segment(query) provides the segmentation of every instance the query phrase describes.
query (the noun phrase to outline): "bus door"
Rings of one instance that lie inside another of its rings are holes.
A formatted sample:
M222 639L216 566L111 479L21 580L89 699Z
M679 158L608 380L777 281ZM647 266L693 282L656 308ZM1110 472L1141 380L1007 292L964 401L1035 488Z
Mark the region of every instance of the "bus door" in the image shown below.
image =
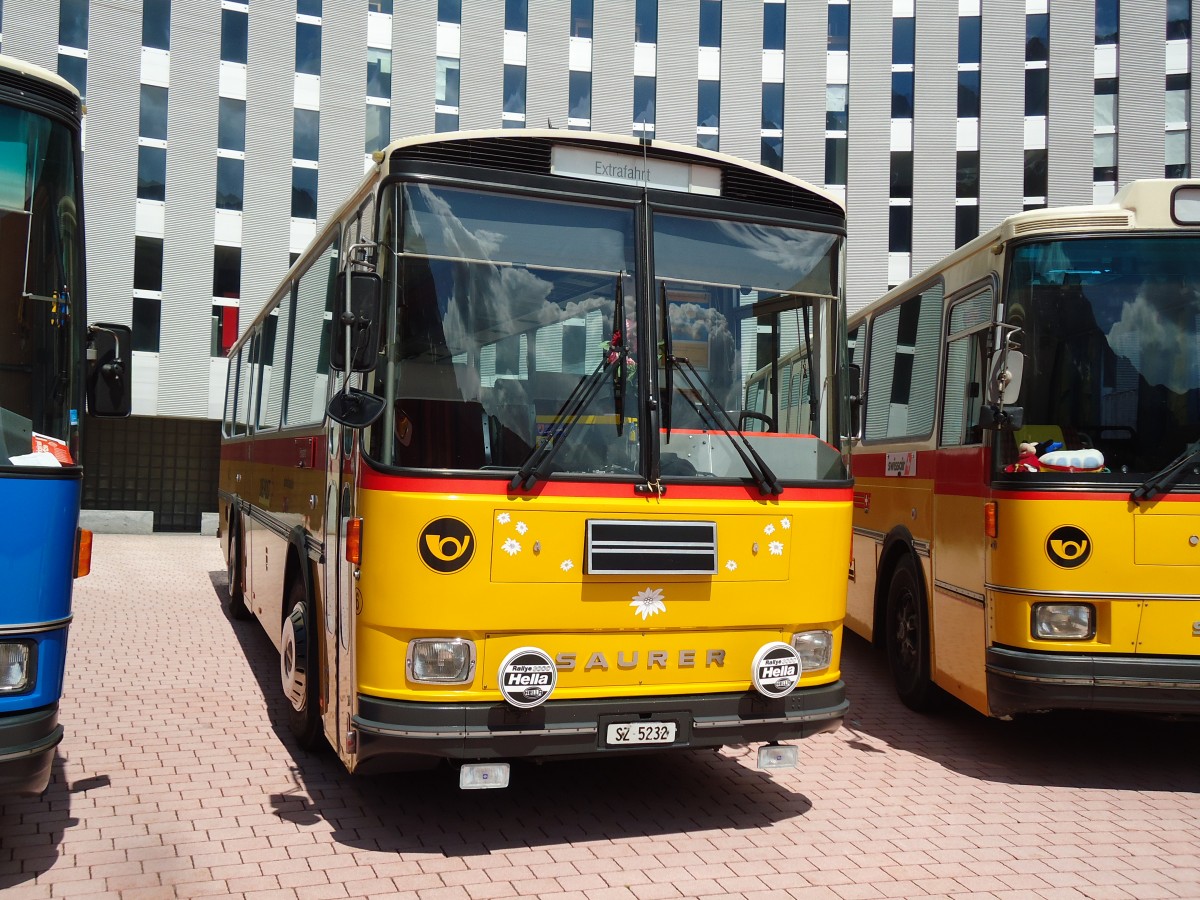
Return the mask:
M990 288L951 305L947 328L944 392L934 483L931 606L932 677L934 681L980 710L987 713L985 688L986 604L985 587L989 542L984 526L984 508L988 498L989 464L979 417L983 402L988 326L992 317L992 292Z

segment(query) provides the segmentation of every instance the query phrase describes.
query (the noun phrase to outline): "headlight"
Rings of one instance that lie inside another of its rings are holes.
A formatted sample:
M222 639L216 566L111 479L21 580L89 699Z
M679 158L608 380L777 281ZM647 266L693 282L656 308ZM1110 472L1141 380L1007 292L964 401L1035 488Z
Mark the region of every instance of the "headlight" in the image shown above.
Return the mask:
M1095 635L1095 609L1089 604L1049 603L1034 604L1032 611L1032 632L1034 638L1046 640L1087 640Z
M432 638L415 640L409 643L406 665L408 678L414 682L437 683L466 683L472 681L475 665L475 646L472 640Z
M807 674L813 671L826 668L830 665L832 658L834 641L832 632L825 630L796 633L790 642L799 655L802 663L802 671Z
M27 642L0 642L0 694L14 694L24 692L32 688L34 673L32 645Z

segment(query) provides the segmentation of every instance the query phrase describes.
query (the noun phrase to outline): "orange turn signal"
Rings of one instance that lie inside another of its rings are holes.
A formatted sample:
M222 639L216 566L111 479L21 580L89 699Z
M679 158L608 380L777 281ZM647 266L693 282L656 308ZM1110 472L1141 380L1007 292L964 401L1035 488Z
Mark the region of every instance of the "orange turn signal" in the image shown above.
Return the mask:
M997 504L993 500L984 504L984 518L985 534L990 538L998 538Z
M356 517L347 520L345 547L345 560L355 565L360 564L361 556L361 544L362 518Z
M77 578L87 576L90 572L90 568L92 551L93 533L86 529L77 529L77 550L74 577Z

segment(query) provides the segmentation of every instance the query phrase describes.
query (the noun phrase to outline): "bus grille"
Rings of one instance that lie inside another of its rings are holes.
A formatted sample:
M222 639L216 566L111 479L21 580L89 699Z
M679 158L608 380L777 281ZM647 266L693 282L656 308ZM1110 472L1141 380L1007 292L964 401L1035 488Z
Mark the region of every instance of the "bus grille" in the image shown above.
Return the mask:
M587 520L587 570L589 574L715 574L717 561L716 526L715 522L673 521Z

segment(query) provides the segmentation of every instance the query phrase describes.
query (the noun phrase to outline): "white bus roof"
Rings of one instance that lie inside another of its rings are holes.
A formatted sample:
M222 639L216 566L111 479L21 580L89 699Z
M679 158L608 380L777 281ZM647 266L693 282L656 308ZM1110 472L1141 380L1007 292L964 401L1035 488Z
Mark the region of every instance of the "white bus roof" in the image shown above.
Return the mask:
M18 74L48 82L69 92L79 98L79 92L72 84L57 74L46 69L11 56L0 55L0 67Z

